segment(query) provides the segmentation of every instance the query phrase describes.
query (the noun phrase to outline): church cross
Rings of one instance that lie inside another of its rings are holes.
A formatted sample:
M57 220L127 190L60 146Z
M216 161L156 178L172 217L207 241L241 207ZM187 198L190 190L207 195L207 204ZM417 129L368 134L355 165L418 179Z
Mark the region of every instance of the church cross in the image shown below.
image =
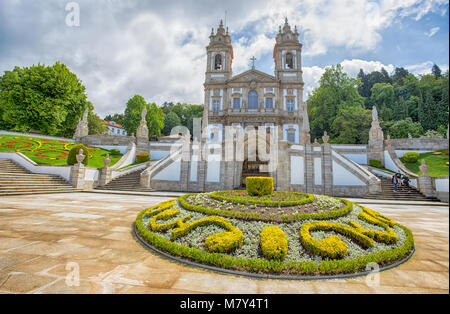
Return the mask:
M255 61L257 60L254 56L251 58L250 59L252 62L252 68L255 68Z

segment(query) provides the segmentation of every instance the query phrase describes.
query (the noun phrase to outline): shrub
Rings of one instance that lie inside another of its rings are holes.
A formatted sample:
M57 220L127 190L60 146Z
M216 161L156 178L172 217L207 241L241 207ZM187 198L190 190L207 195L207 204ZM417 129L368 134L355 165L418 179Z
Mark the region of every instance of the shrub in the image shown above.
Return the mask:
M285 234L279 227L275 226L270 226L264 228L261 233L260 240L261 249L264 255L268 259L272 259L283 260L287 254L288 248L288 242L287 238Z
M370 159L369 164L369 166L377 168L381 168L381 161L379 160L374 159Z
M116 149L112 149L110 152L111 155L114 156L121 155L121 154L120 150Z
M136 161L137 163L141 163L148 162L150 159L150 154L148 153L142 152L144 153L140 153L136 154Z
M274 190L273 179L274 178L268 177L247 177L246 180L247 191L249 195L254 196L261 196L268 195L272 194Z
M408 152L404 154L402 158L399 159L404 163L416 163L418 161L419 157L419 153L417 152Z
M78 155L81 148L82 150L83 148L83 155L85 155L83 162L84 165L87 166L89 161L89 151L87 147L84 145L80 144L75 146L70 150L70 151L67 158L67 164L70 165L74 165L78 163L76 159L76 155Z

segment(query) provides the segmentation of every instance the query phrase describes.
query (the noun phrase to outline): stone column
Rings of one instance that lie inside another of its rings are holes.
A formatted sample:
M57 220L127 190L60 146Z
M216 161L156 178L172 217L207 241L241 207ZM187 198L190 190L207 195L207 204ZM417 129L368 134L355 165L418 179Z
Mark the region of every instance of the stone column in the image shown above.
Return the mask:
M435 196L434 194L433 181L431 177L428 174L429 167L426 165L425 160L422 159L422 162L420 167L419 168L422 173L423 174L419 176L418 180L418 184L420 192L424 194L427 197L431 197Z
M109 154L107 154L105 159L104 160L104 165L105 165L100 171L99 182L99 186L101 186L102 187L107 185L112 179L112 171L109 167L109 165L111 162L111 160L109 158Z
M85 180L86 168L82 162L84 161L85 157L85 155L83 155L83 149L80 149L79 153L80 154L76 155L77 163L71 167L71 170L70 181L73 187L77 189L84 189L86 184L85 185Z
M331 146L329 143L329 137L327 133L328 132L325 132L323 137L322 138L324 143L322 146L323 162L324 182L323 180L324 190L324 194L327 195L332 195L333 193L333 176L332 155Z

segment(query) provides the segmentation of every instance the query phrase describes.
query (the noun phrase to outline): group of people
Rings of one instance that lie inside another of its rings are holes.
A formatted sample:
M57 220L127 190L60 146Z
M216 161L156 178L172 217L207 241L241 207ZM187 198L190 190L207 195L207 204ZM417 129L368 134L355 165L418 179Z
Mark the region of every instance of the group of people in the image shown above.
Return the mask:
M409 187L409 184L410 180L407 174L402 175L399 169L396 174L392 176L392 181L394 188L394 192L398 191L398 187L401 186Z

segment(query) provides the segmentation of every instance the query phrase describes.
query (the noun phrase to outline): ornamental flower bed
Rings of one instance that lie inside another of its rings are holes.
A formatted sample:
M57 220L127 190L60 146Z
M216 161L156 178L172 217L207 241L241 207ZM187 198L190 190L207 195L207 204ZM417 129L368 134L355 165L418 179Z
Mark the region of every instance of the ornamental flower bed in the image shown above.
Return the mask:
M47 139L8 135L0 135L0 151L9 152L20 152L38 164L47 165L63 166L67 165L67 159L69 152L73 146L77 145L78 143L69 142L61 140ZM90 159L88 166L96 168L102 168L104 165L103 161L107 154L110 154L110 151L90 146L88 151ZM111 162L111 166L115 164L122 156L121 154L110 156Z
M329 276L347 274L357 274L364 271L369 263L378 263L381 268L406 259L413 250L414 242L411 231L379 213L348 201L328 196L289 192L275 192L268 196L251 196L242 191L225 191L185 195L177 199L162 203L141 212L136 219L136 231L141 241L176 258L218 268L260 275L305 276Z

